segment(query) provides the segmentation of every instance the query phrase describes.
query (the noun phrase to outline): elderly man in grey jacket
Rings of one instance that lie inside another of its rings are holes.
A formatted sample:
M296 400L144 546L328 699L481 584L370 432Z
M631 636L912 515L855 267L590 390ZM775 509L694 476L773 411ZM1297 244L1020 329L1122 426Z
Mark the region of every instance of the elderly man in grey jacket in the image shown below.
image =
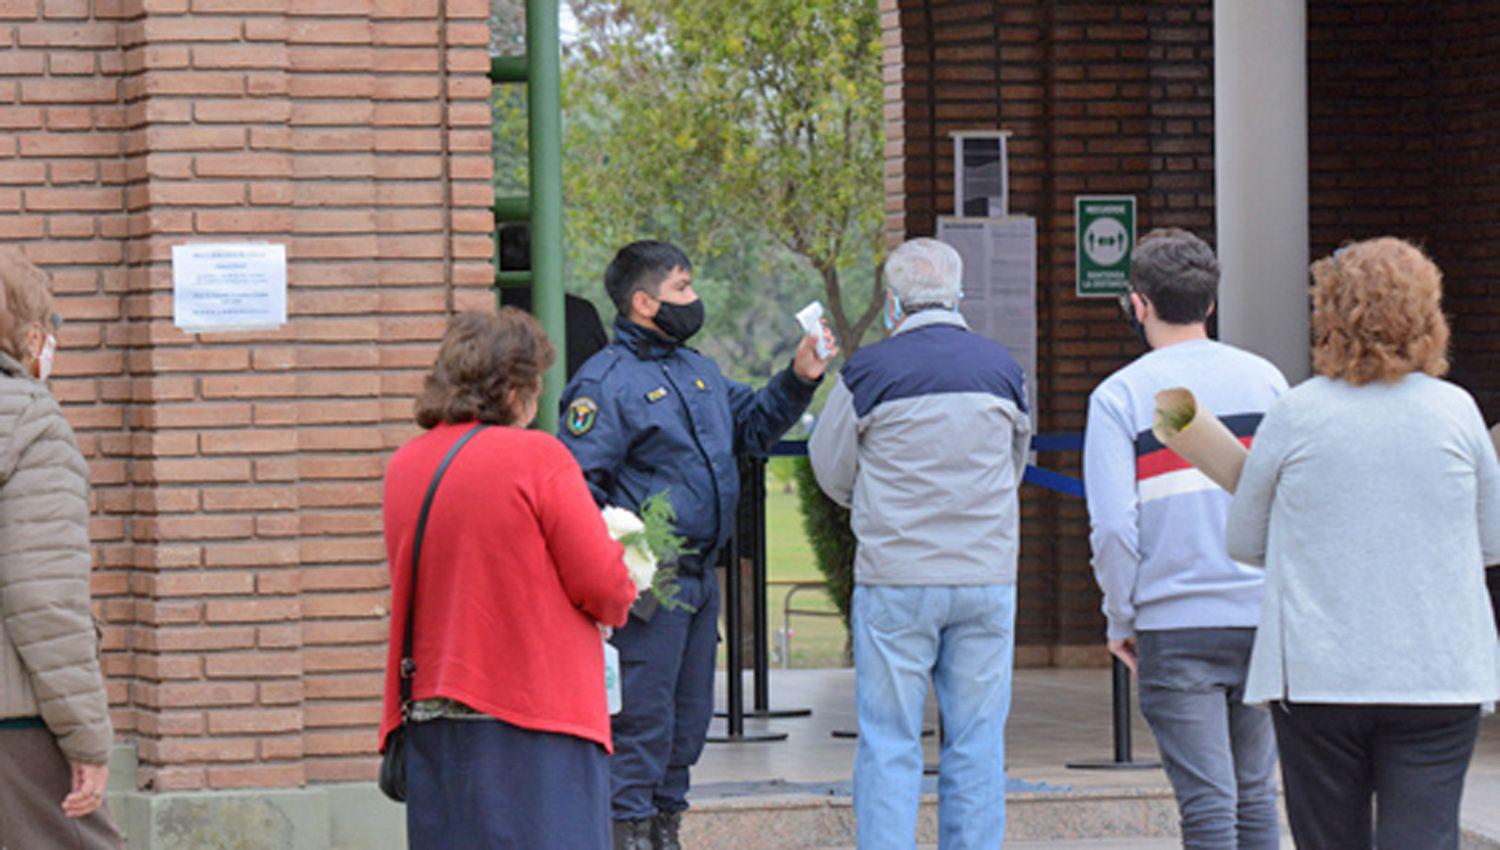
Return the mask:
M1031 440L1023 370L1001 345L970 332L957 308L962 292L962 264L956 250L932 239L916 239L902 245L887 259L885 323L892 336L851 356L832 391L808 449L820 486L834 501L851 508L857 548L851 621L860 737L853 779L859 850L914 847L922 768L920 731L929 678L936 691L945 729L939 788L940 846L946 850L999 848L1004 830L1004 729L1010 701L1019 538L1017 491Z

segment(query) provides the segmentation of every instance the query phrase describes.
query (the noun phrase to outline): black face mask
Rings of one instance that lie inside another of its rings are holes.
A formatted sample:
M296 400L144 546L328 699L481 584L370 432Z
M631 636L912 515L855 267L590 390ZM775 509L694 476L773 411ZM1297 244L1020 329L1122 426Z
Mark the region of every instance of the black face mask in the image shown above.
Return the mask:
M1125 319L1140 342L1149 349L1151 348L1144 325L1137 317L1129 296L1127 295L1121 297L1119 302Z
M700 330L705 318L705 309L700 298L686 304L676 304L663 301L652 320L663 334L680 344L684 343Z

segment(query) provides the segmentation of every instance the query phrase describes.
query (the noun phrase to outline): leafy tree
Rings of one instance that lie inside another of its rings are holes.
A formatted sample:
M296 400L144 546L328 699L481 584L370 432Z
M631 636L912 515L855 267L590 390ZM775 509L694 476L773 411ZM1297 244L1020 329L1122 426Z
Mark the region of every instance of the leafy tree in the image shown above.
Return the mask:
M580 27L565 85L569 123L569 203L574 213L570 238L613 246L645 230L679 235L698 256L713 256L757 238L799 259L820 280L830 322L847 352L854 352L879 313L883 291L877 269L883 250L880 25L876 0L575 0L574 11Z

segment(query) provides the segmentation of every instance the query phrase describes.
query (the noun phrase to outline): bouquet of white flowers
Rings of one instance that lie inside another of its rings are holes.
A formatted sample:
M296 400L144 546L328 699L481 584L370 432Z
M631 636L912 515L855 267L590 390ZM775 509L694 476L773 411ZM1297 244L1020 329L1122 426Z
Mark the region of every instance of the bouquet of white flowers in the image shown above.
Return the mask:
M601 512L611 537L623 544L625 564L641 598L634 611L648 621L658 605L670 609L694 610L676 597L680 590L676 582L675 561L685 552L683 539L675 533L676 513L663 491L654 495L643 504L639 515L620 507L606 506Z

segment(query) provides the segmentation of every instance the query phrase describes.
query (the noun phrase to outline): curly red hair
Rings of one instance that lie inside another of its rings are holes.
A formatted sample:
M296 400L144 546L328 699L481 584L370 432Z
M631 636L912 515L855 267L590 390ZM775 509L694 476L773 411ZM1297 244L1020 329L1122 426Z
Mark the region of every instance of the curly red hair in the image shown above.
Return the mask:
M1313 264L1313 368L1316 373L1358 385L1396 380L1416 370L1437 377L1448 372L1449 327L1441 308L1442 272L1421 249L1399 238L1383 237L1350 244Z

